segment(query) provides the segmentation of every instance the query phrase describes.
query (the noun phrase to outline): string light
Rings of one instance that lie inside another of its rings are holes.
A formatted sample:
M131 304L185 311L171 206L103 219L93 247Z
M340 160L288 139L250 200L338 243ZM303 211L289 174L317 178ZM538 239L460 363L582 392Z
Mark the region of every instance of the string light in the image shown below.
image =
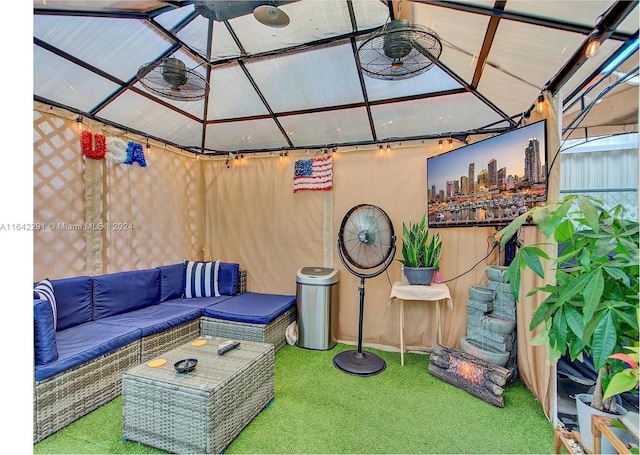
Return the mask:
M443 140L441 139L440 138L438 143L439 145L439 150L442 150L443 148Z
M146 149L150 149L151 148L150 146L149 139L147 136L146 141Z
M542 114L544 110L544 97L541 93L537 99L536 105L536 109L538 113Z
M594 32L590 37L585 52L585 58L593 58L598 52L601 44L598 32Z
M452 150L453 144L452 138L448 138L449 150Z
M83 130L83 117L80 113L78 116L76 120L78 127L79 132L82 132Z

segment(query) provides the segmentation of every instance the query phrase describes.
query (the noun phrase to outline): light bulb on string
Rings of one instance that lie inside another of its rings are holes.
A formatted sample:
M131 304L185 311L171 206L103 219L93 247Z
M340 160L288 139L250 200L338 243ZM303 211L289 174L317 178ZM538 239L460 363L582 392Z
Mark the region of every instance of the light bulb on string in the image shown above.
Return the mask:
M542 114L544 111L544 97L541 93L537 99L536 104L536 109L538 113Z

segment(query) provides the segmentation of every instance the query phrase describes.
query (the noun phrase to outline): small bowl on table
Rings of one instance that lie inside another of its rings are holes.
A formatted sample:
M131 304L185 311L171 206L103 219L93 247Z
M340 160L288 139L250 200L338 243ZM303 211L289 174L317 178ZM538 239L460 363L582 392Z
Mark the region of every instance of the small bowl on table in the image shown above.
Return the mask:
M184 359L179 361L174 364L174 367L178 373L186 373L194 370L197 364L197 359L193 358L187 358L189 359Z

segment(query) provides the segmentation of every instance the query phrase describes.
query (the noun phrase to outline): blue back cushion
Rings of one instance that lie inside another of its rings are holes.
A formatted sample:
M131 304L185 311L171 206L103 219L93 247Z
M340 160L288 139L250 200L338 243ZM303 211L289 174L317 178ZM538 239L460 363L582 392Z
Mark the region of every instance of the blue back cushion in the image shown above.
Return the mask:
M52 310L54 331L55 331L57 323L57 309L55 295L54 291L53 286L49 279L44 279L38 283L34 288L34 299L43 299L49 301Z
M160 272L158 268L143 270L121 272L92 277L93 284L94 320L123 313L160 303Z
M92 292L91 277L86 276L51 280L54 290L56 300L57 312L57 331L59 331L85 323L92 320Z
M229 295L233 296L237 294L238 290L239 276L239 263L227 263L221 262L219 267L218 276L218 289L220 295Z
M34 320L34 343L35 365L45 365L58 359L58 352L56 342L56 334L54 326L54 317L52 307L48 300L38 299L33 302Z
M157 267L160 271L160 303L169 300L182 298L185 286L185 279L184 264L182 263Z

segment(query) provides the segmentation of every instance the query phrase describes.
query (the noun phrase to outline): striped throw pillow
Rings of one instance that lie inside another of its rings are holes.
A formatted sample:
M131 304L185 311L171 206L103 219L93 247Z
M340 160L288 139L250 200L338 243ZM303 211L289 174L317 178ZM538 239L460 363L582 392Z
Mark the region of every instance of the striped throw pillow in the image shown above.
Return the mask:
M185 298L192 298L220 296L218 289L218 273L220 261L210 262L193 261L185 260Z
M52 284L48 278L41 281L35 286L34 291L34 296L37 295L39 299L47 300L50 303L53 315L53 327L55 332L57 326L57 306L54 291Z

